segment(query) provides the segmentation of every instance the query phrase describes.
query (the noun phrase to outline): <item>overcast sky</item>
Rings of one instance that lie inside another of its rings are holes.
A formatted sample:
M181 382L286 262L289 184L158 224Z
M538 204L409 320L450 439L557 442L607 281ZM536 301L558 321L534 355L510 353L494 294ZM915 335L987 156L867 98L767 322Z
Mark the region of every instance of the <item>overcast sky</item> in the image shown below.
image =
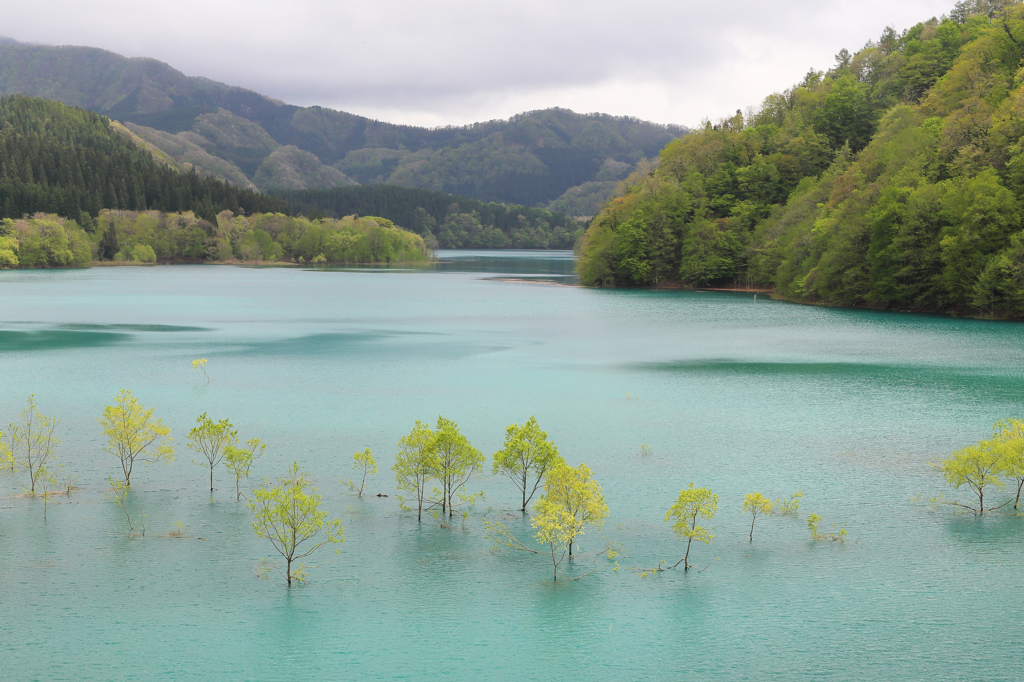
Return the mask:
M582 112L597 111L695 127L705 117L716 119L760 102L764 96L797 82L809 67L828 69L840 47L856 51L890 24L899 30L949 11L955 0L820 0L701 2L690 0L636 0L629 2L562 0L522 0L500 3L473 0L182 0L155 2L132 0L37 0L7 3L0 32L23 42L96 46L128 56L151 56L186 73L245 87L293 104L326 106L393 122L432 126L505 118L523 111L559 106Z

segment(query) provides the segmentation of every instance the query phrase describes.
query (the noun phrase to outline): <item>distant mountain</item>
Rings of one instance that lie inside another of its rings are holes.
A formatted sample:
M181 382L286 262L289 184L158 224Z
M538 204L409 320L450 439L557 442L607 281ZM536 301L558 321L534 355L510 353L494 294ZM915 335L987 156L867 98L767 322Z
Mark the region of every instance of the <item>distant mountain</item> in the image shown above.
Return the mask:
M686 128L600 114L581 115L564 109L549 109L467 126L432 129L390 124L339 111L289 105L245 89L182 74L163 62L144 58L128 58L96 48L29 45L0 38L0 95L17 93L51 99L89 109L124 123L137 139L164 153L179 169L191 168L249 189L321 189L359 184L385 183L462 195L483 201L560 206L580 215L593 214L641 158L655 156L667 143L687 132Z

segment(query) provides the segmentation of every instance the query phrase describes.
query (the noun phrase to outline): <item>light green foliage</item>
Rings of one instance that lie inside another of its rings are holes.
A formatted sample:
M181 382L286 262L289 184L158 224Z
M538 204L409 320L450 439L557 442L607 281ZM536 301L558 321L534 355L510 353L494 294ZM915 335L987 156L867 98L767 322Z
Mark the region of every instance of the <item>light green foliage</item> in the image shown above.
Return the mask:
M557 582L557 570L576 537L583 533L584 524L580 517L576 516L562 505L547 501L543 496L537 505L538 513L532 517L531 523L537 530L536 539L542 543L549 545L553 564L554 578Z
M813 540L830 540L834 542L843 542L848 533L845 528L840 528L833 522L827 529L821 530L822 517L818 514L812 513L808 518L807 525Z
M197 418L197 425L189 431L187 443L190 448L204 457L205 461L192 461L197 465L210 468L210 491L214 490L213 476L215 467L222 462L226 454L226 448L233 445L237 442L237 431L233 430L230 421L226 419L216 422L210 419L205 412Z
M207 383L211 382L209 376L206 371L207 359L203 358L199 358L192 361L193 368L201 370Z
M235 476L236 486L236 501L244 496L240 490L240 481L249 477L252 465L255 460L263 456L266 446L260 439L254 438L246 441L243 448L233 444L227 445L224 449L224 455L225 467Z
M10 463L28 471L30 482L30 493L35 494L40 477L54 457L54 450L61 441L54 436L54 432L60 420L53 416L45 416L40 413L34 395L30 395L27 400L27 405L20 415L20 421L9 424L6 435L8 444L7 448L11 454Z
M435 489L434 494L439 495L442 515L452 516L456 504L471 503L483 493L467 494L461 492L473 474L481 468L484 463L484 457L481 452L472 446L467 438L461 434L456 423L439 415L433 437L433 476L441 485L440 489Z
M537 503L538 515L534 517L534 526L545 530L544 538L538 537L544 543L557 543L551 549L565 545L571 560L574 541L588 526L600 529L609 513L600 483L592 479L593 472L582 462L576 469L564 464L550 469L544 484L544 493Z
M277 479L277 486L271 487L268 481L253 490L253 499L246 504L254 516L253 528L258 536L267 539L286 562L285 579L289 585L295 580L303 581L305 574L302 564L293 569L292 564L309 556L328 543L337 544L343 542L343 530L340 520L328 520L326 512L320 509L322 501L311 482L295 462L289 469L287 475Z
M164 426L161 419L152 419L153 409L145 409L128 389L118 392L115 405L105 407L99 421L108 443L103 450L119 458L122 467L125 487L129 485L135 462L170 462L174 460L169 427Z
M714 536L704 527L696 525L698 519L711 520L717 511L717 495L707 488L695 488L692 481L688 488L681 491L675 503L670 506L665 517L666 522L670 522L675 518L672 528L678 538L687 540L687 548L684 557L672 567L683 562L685 571L691 566L688 562L688 558L692 541L696 540L710 544Z
M1021 491L1024 486L1024 421L1016 418L1010 418L994 423L995 435L993 439L996 448L1000 453L999 472L1016 483L1016 494L1014 500L1014 509L1018 510L1020 501Z
M802 491L798 490L787 499L783 498L776 499L773 507L772 512L778 515L795 516L798 512L800 501L803 496Z
M92 253L88 235L74 222L58 216L40 213L18 220L4 220L0 229L0 267L15 267L84 266L90 262Z
M155 263L157 259L154 249L149 244L137 244L132 250L132 260L144 263Z
M13 436L6 431L0 429L0 473L13 473L15 466L15 461L11 447L13 443Z
M357 495L360 497L363 495L367 475L374 475L378 473L378 464L372 453L370 448L366 448L363 452L356 452L353 456L353 468L361 473L361 482L358 489L356 489L353 483L349 482L350 487L357 490Z
M410 434L401 438L399 442L399 451L392 469L395 474L398 489L411 495L411 500L399 494L399 501L402 509L411 509L406 505L406 501L415 501L418 520L422 521L422 514L425 503L428 508L441 503L427 498L426 485L433 477L436 469L435 456L435 441L433 432L428 424L424 424L417 420Z
M507 427L504 447L493 455L493 474L501 473L508 477L522 493L522 504L521 511L525 512L527 506L549 470L564 464L556 446L548 440L547 433L540 429L535 416L531 416L522 426L514 424Z
M967 446L953 452L951 456L936 465L948 483L958 490L963 486L967 486L977 497L977 508L954 501L953 504L978 514L983 514L1005 505L985 508L985 490L991 488L1000 489L1005 486L1002 476L1002 451L993 441L981 441L973 445Z
M51 471L49 467L44 464L37 471L37 476L36 481L39 488L39 496L42 497L44 504L44 524L47 519L48 500L54 495L58 493L60 486L56 473Z
M748 513L752 515L752 520L750 532L750 542L752 542L752 536L755 522L758 515L762 515L766 516L772 513L772 504L770 500L757 492L752 492L745 496L742 509L744 513Z

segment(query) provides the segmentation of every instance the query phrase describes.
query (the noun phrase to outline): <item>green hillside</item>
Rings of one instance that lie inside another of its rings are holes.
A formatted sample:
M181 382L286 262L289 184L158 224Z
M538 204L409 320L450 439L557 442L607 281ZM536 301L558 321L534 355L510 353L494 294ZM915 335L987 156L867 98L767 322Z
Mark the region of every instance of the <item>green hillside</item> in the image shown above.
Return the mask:
M125 123L132 132L169 156L173 162L246 188L251 184L262 189L299 189L382 183L453 193L481 200L534 206L549 204L580 185L603 181L602 187L586 186L587 201L573 205L594 212L638 159L656 155L668 142L686 132L685 128L599 114L580 115L564 109L550 109L467 126L432 129L389 124L330 109L287 105L251 91L181 74L166 64L150 59L129 59L95 48L27 45L0 41L0 94L16 93L47 98L89 109ZM271 156L283 146L287 163ZM297 149L310 155L299 160Z
M581 243L579 271L586 283L609 285L714 285L770 287L790 299L838 305L950 312L1024 318L1024 88L1024 7L1014 3L977 0L959 3L948 18L929 20L899 34L890 29L854 55L843 49L829 72L811 72L794 88L768 97L750 121L738 114L671 143L661 153L659 166L636 171L592 223Z
M572 247L582 233L583 224L570 217L538 208L483 202L434 191L379 184L318 191L278 191L273 194L286 201L295 211L309 215L322 215L336 218L355 214L381 216L419 234L434 248L550 248L567 249Z
M176 211L191 211L210 220L221 210L243 211L247 213L289 211L286 203L251 190L241 189L211 177L203 178L194 173L182 173L155 159L126 136L126 131L98 114L44 99L15 96L0 97L0 218L18 218L39 212L58 214L89 229L92 219L103 209Z

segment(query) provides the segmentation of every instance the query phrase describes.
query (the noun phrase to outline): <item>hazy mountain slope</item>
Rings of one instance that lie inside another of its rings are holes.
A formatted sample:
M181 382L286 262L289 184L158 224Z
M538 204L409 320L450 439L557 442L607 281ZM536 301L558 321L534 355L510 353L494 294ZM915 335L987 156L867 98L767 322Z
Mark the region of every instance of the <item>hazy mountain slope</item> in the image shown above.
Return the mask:
M322 165L317 157L292 145L277 148L262 162L253 177L253 181L261 190L280 189L294 190L309 189L328 189L358 184L335 168Z
M257 188L236 165L225 159L212 155L189 138L187 133L172 134L128 122L124 126L159 153L164 155L170 163L183 172L194 169L201 175L211 175L222 179L236 186L251 189Z
M467 194L478 199L508 201L526 205L547 204L574 186L593 181L607 159L633 166L640 158L652 156L686 129L600 114L580 115L564 109L549 109L467 126L430 129L389 124L330 109L287 105L248 90L182 74L166 64L150 59L130 59L96 48L27 45L0 41L0 94L18 93L48 98L87 108L121 121L174 135L185 134L178 144L191 143L239 168L250 182L265 159L279 146L292 146L315 155L324 166L332 166L360 183L382 182ZM225 166L206 161L202 170L219 175ZM222 178L238 184L237 176L225 170ZM330 177L329 171L318 171L316 178Z

